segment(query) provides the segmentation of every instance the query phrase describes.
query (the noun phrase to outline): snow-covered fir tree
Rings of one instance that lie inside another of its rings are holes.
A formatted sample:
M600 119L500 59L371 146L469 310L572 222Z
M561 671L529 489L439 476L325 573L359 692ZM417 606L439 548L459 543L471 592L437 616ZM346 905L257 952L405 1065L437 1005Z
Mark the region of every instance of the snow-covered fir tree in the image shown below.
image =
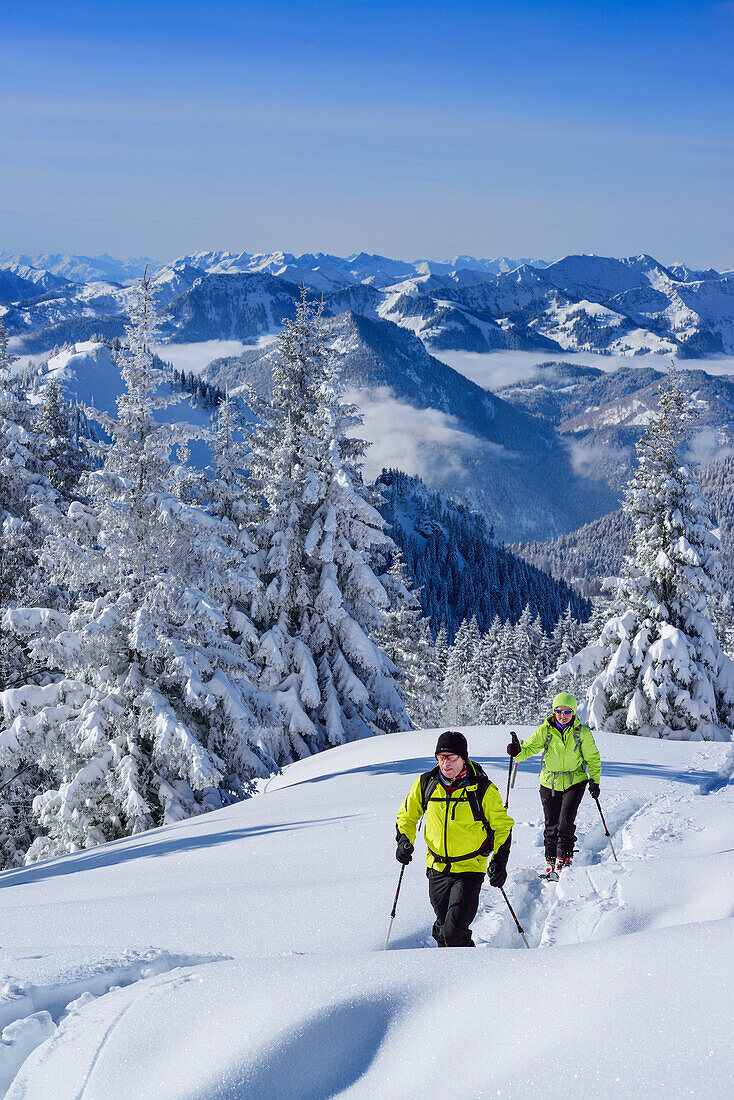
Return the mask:
M508 619L503 625L499 639L492 678L480 711L480 721L492 724L517 721L517 716L522 704L521 672L516 646L514 631Z
M475 663L478 638L477 633L466 619L461 623L453 645L450 649L446 667L443 689L443 708L442 719L445 725L461 725L472 724L476 721L477 703L470 689L470 674Z
M232 581L222 576L242 558L227 521L175 496L171 449L193 432L188 426L157 423L153 414L176 398L161 393L162 372L154 364L150 348L154 325L148 277L140 281L130 313L128 343L118 356L126 391L118 398L118 417L95 413L113 442L104 449L104 466L86 476L87 502L73 501L46 548L58 580L80 594L70 614L39 608L15 608L5 614L6 625L28 640L35 658L57 673L46 685L23 685L1 698L10 725L5 735L18 763L34 758L54 781L34 803L44 835L36 839L26 857L30 861L89 846L194 814L242 795L254 775L266 775L274 765L267 738L277 718L270 698L250 684L249 668L224 601L217 599Z
M342 403L321 320L321 306L309 304L304 287L294 320L285 322L273 375L272 404L255 406L256 421L249 440L250 487L265 507L252 532L257 549L253 559L263 589L252 607L262 638L252 657L260 671L261 683L275 695L286 716L290 745L285 760L374 733L411 726L400 691L400 673L374 639L391 604L386 587L377 574L385 556L396 549L360 475L364 444L349 433L362 422L355 407Z
M73 413L64 400L60 385L57 380L52 378L46 382L43 392L43 402L34 423L35 431L43 437L46 460L52 465L49 474L51 484L60 491L72 496L88 463L88 452L79 439L73 423Z
M44 531L59 512L62 490L74 490L77 471L62 465L63 453L55 451L56 435L40 432L33 407L28 400L23 376L13 373L6 332L0 320L0 699L21 685L42 683L46 675L45 667L34 660L25 642L9 626L6 615L21 603L40 602L49 607L64 607L64 593L49 583L40 559ZM18 866L38 833L38 824L32 812L32 802L47 777L33 754L22 754L11 729L7 708L0 710L0 866Z
M516 695L516 709L510 720L520 723L532 724L537 722L545 704L546 691L543 686L546 638L538 616L534 621L529 604L527 604L515 625L513 637L515 654L518 664L518 681Z
M477 713L481 695L480 654L482 639L476 616L472 615L468 622L466 666L463 672L464 687L469 697L472 701L472 710Z
M474 616L469 620L463 619L449 652L443 684L443 700L442 719L446 725L468 725L474 723L479 713L483 668L482 661L482 638Z
M586 624L581 624L573 615L569 604L564 613L556 623L548 643L548 672L551 673L564 664L584 646L587 640L587 633Z
M449 648L447 630L446 625L442 623L436 635L434 645L439 683L443 683L445 676L449 652Z
M479 637L475 650L475 656L469 680L476 714L480 714L483 702L487 698L495 670L497 655L502 628L502 622L497 614L488 631Z
M597 641L586 647L558 670L557 679L597 671L589 690L589 722L600 729L676 739L730 739L734 725L734 664L723 652L710 620L709 602L719 589L718 543L691 467L681 462L680 448L687 438L692 417L676 371L672 369L661 387L659 407L637 448L638 466L628 485L623 508L635 525L632 545L616 592L614 605Z
M552 685L555 673L562 667L566 669L571 658L599 638L609 614L609 600L597 596L592 602L592 614L588 622L580 622L574 618L569 607L556 625L552 637L548 639L546 669L547 686ZM546 695L553 695L558 687L571 693L579 702L579 713L583 721L587 720L588 705L587 700L589 689L597 674L594 670L571 674L566 670L556 687L551 687Z
M384 614L382 623L375 633L375 640L402 675L401 688L407 712L413 724L419 728L431 728L438 725L440 718L442 681L428 622L422 618L418 596L409 586L400 552L395 550L389 571L380 575L391 604Z

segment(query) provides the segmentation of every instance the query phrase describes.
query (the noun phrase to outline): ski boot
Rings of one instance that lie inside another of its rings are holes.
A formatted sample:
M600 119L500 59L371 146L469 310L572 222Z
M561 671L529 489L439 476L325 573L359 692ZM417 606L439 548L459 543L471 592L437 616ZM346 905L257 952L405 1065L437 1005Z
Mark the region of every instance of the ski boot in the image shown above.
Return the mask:
M552 857L548 857L545 873L538 876L549 881L556 881L558 878L555 868L555 859Z

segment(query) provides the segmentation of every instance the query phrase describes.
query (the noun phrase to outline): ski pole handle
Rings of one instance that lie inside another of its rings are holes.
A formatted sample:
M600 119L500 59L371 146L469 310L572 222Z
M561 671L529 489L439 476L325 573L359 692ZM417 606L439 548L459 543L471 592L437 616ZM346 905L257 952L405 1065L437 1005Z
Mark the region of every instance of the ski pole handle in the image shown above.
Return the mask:
M507 790L504 808L508 808L510 788L514 786L513 767L514 759L511 755L509 762L508 773ZM515 731L511 731L511 740L513 744L520 744L519 740Z

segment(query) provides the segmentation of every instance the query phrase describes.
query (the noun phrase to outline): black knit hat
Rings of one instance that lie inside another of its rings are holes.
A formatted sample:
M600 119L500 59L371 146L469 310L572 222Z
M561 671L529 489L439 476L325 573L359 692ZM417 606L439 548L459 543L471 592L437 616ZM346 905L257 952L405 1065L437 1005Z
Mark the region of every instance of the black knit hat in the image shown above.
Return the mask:
M438 739L434 755L438 756L439 752L454 754L461 757L464 761L468 761L468 747L466 739L462 733L455 731L446 731L441 733Z

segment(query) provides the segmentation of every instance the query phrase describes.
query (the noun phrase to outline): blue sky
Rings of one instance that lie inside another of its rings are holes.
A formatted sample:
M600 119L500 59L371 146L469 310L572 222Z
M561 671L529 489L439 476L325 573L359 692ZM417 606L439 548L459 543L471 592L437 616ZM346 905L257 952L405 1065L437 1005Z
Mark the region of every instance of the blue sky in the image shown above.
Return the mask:
M362 249L413 258L447 258L457 253L554 258L575 251L623 255L649 251L663 261L734 268L734 2L715 2L488 0L312 0L212 1L140 0L5 0L0 28L0 149L0 250L101 252L166 258L202 248L350 252Z

